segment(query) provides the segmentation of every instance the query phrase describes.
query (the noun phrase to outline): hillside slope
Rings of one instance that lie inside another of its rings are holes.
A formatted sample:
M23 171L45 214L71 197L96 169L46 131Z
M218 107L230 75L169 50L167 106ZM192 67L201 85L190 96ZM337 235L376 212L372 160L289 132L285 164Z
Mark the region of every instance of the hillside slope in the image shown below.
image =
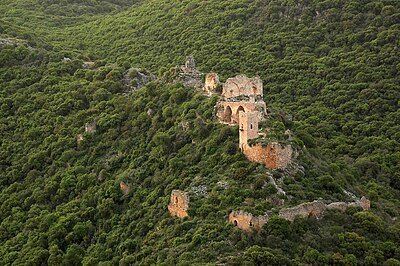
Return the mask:
M203 265L207 263L234 265L398 265L400 258L400 224L397 218L400 212L399 77L399 5L398 1L250 1L93 1L93 14L75 13L78 2L69 1L64 12L56 6L52 17L49 8L40 1L6 1L0 5L4 11L13 4L15 8L3 13L0 28L0 264L9 265L152 265ZM291 175L279 170L271 171L248 161L238 150L238 128L218 124L212 113L217 98L206 98L192 88L161 82L153 82L126 97L123 76L128 67L145 67L167 78L170 66L182 63L184 55L194 53L201 70L219 72L223 80L238 73L260 76L264 80L265 100L272 116L294 132L299 156L296 162L305 169ZM343 190L369 198L373 204L370 213L352 207L345 212L328 211L323 219L297 219L291 223L274 215L259 232L245 233L227 222L230 210L244 210L257 215L280 209L273 201L280 198L274 186L268 182L269 175L281 180L280 186L286 191L285 207L320 198L329 201L352 199ZM172 189L187 191L191 198L188 218L181 220L169 216L167 207ZM97 122L96 134L84 133L85 123ZM114 8L100 8L105 2L128 9L108 14ZM10 15L12 10L22 12L27 18ZM129 189L125 194L119 189L122 181ZM85 60L95 60L94 65L85 67ZM76 138L83 133L82 142Z

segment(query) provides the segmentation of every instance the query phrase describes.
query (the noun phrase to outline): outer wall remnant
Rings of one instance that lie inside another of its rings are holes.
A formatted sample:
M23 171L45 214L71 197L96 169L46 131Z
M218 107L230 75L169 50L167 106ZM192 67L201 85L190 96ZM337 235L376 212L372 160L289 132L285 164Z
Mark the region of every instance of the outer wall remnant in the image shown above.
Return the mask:
M266 165L270 169L284 168L290 163L292 156L293 150L291 145L284 145L274 142L268 143L268 145L264 146L259 143L253 146L248 145L248 140L254 139L258 137L258 112L240 112L239 117L239 146L241 150L247 158L251 161Z
M294 221L296 217L300 217L304 218L313 217L319 219L323 217L324 213L327 209L336 209L341 211L345 211L349 207L361 207L364 211L368 211L370 207L370 201L364 197L354 202L347 203L345 202L333 202L328 205L318 199L312 202L306 202L290 208L285 208L280 210L278 216L292 222ZM234 225L243 230L251 230L251 227L259 231L265 223L269 220L269 215L254 217L251 213L247 213L242 211L232 211L229 216L229 222Z
M262 146L261 144L257 144L253 146L243 145L242 151L246 157L251 161L263 164L267 167L271 169L284 168L290 163L293 152L291 145L283 145L276 143L270 143L266 146Z
M254 217L251 213L247 213L242 211L234 211L230 213L229 218L230 223L234 225L243 230L250 230L253 228L257 230L260 230L264 224L268 221L268 217L266 216L260 216Z
M173 190L171 194L170 202L168 206L168 209L171 215L174 216L181 218L187 217L188 215L187 211L189 203L189 198L186 193L183 192L178 190Z

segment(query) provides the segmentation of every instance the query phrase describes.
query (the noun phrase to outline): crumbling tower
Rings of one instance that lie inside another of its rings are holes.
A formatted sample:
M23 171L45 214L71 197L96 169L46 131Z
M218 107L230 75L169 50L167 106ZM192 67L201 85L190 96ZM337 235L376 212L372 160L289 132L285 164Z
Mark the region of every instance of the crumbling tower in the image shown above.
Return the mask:
M239 148L240 148L242 152L244 152L248 146L248 140L254 139L258 137L258 131L259 111L249 112L240 111L239 114Z

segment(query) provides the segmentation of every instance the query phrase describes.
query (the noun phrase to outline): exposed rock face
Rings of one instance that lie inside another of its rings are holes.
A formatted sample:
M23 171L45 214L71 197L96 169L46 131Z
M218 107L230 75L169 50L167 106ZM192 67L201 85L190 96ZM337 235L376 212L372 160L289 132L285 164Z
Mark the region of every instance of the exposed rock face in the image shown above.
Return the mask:
M196 69L195 62L193 55L189 55L186 59L185 65L177 66L176 69L176 78L173 82L178 83L179 82L186 86L192 86L200 90L203 86L202 81L203 73Z
M168 209L169 211L172 216L176 216L180 218L183 218L188 216L187 210L189 205L189 198L187 194L181 191L177 190L173 190L171 194L170 204L169 202Z
M129 91L131 91L139 89L143 87L148 83L152 81L156 80L157 77L151 73L146 70L139 68L129 68L124 74L124 83L128 90Z
M130 188L129 187L125 182L121 181L120 184L120 188L121 192L125 195L129 193L130 192Z
M205 83L203 89L208 95L213 95L211 94L215 93L215 90L220 83L218 74L214 73L210 73L206 75L205 79Z
M260 230L264 224L268 221L268 217L267 215L254 217L251 213L247 213L242 211L234 211L230 213L229 218L229 222L234 225L243 230L250 230L253 228L257 230Z

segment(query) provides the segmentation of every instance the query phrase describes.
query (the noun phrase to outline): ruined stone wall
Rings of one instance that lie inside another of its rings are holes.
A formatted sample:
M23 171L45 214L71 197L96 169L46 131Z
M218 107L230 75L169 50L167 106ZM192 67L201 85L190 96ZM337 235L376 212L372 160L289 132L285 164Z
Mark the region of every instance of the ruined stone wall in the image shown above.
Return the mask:
M215 90L220 83L219 78L219 76L215 73L210 73L206 75L205 80L204 88L203 88L205 92L207 92L208 95L213 95L211 94L215 93Z
M234 225L243 230L250 230L253 228L257 230L260 230L264 224L268 221L268 216L260 216L254 217L251 213L247 213L242 211L234 211L230 213L229 218L229 222Z
M168 209L169 211L172 216L176 216L180 218L184 218L184 217L188 216L187 210L189 205L189 198L186 193L183 192L178 190L173 190L171 193L170 204L169 202Z
M257 138L258 136L258 125L259 117L258 119L259 112L246 112L240 111L239 114L239 146L242 151L246 145L247 147L248 141L248 140Z
M293 151L291 145L283 145L276 143L269 143L266 147L259 143L253 146L245 145L242 146L242 151L248 160L262 164L263 164L268 168L272 169L285 168L290 162L292 157Z
M279 215L281 217L292 222L296 218L294 217L298 216L303 218L314 217L318 219L321 218L323 214L326 209L326 205L323 202L319 201L315 201L311 202L303 203L297 206L290 208L280 210Z
M240 110L244 110L244 112L251 112L258 111L259 113L258 118L260 122L263 118L266 113L266 106L265 102L252 102L240 101L236 102L224 101L220 101L217 105L217 111L216 115L221 122L230 123L235 123L235 124L239 122L239 114Z
M355 202L345 203L347 202L334 202L328 205L318 199L312 202L306 202L290 208L285 208L280 210L278 216L292 222L294 221L296 217L306 218L313 217L319 219L323 217L324 213L327 209L337 209L343 211L352 206L361 207L364 211L368 211L370 208L370 201L364 197L363 197ZM232 211L229 216L229 222L234 225L243 230L251 230L251 228L258 230L262 228L265 223L267 223L270 217L267 215L254 217L251 213L247 213L242 211Z
M263 87L261 79L257 77L253 78L248 78L247 76L243 75L237 75L236 77L227 79L223 86L222 95L223 97L227 98L236 97L242 95L258 95L262 96L263 94Z
M273 145L277 148L275 148L276 152L276 167L279 168L285 168L291 161L293 154L293 149L291 145L284 145L276 143L272 143L269 145Z

